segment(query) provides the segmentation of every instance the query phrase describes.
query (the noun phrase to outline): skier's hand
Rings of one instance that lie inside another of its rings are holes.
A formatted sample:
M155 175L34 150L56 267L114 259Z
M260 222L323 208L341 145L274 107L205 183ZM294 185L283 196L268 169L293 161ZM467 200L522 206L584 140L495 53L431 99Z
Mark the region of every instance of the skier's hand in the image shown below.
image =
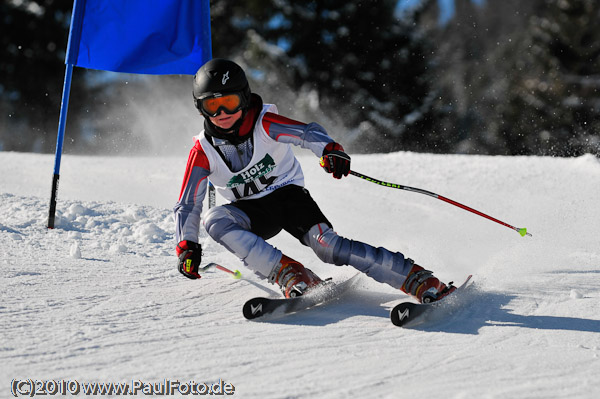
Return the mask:
M201 245L194 242L185 240L180 242L177 246L176 251L179 259L178 266L178 270L186 277L192 279L197 279L202 278L198 272L201 261L202 253Z
M327 144L320 159L320 165L324 168L327 173L332 173L334 178L339 179L349 174L351 158L345 153L343 148L339 143L332 142Z

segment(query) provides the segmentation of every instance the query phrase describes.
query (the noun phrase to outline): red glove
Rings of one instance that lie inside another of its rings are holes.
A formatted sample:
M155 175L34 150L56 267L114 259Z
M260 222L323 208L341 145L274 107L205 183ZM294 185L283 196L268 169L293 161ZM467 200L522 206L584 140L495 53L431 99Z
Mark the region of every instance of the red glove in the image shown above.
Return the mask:
M177 246L176 251L179 259L178 266L179 272L191 279L197 279L202 278L198 272L201 261L202 254L201 245L191 241L185 240L180 242Z
M343 148L340 144L333 142L327 144L320 159L320 165L324 168L327 173L332 173L334 178L339 179L349 174L350 170L350 164L351 158L345 153Z

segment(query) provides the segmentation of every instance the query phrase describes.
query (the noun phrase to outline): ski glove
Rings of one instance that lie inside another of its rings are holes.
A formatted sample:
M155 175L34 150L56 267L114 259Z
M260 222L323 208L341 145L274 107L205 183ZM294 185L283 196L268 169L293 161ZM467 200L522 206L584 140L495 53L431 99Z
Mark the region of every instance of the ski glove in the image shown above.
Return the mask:
M185 240L180 242L177 246L176 251L179 259L178 266L178 270L186 277L192 279L197 279L202 278L198 272L201 261L202 253L201 245L194 242Z
M320 159L320 165L324 168L327 173L332 173L334 178L339 179L349 174L351 158L345 153L343 148L340 144L333 142L327 144Z

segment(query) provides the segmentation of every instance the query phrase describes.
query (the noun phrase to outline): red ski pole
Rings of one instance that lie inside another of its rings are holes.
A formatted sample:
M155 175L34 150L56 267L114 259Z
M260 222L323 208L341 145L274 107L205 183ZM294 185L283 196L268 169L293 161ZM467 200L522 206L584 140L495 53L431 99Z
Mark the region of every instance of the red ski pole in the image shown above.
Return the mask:
M421 189L382 181L351 170L350 174L370 182L386 187L394 188L418 193L427 195L438 199L473 213L493 221L518 232L522 236L532 236L532 234L528 233L526 228L518 228L492 217L467 206L435 193Z
M242 278L241 272L238 270L233 271L225 267L215 263L210 263L205 266L201 268L199 268L199 272L204 272L214 267L215 268L219 270L223 271L232 275L233 278L238 279Z
M225 272L231 274L233 278L238 279L239 279L242 277L240 272L239 271L239 270L232 271L229 269L220 265L216 264L215 267L220 270Z

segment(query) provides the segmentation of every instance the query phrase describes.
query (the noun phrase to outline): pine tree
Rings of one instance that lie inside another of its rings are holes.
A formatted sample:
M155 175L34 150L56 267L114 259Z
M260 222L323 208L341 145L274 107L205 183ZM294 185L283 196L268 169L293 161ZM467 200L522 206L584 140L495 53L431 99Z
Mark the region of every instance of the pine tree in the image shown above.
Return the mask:
M53 2L49 0L18 2L2 1L0 7L0 107L3 111L0 116L0 122L4 128L0 133L0 150L50 152L55 146L61 96L65 70L64 57L67 43L70 15L72 4L68 2ZM81 86L73 85L73 97L77 98ZM77 118L73 115L70 122L76 126Z
M353 151L390 151L400 149L424 149L426 145L426 133L430 124L431 104L430 92L426 76L429 67L425 40L415 28L414 19L415 13L404 19L395 18L396 0L377 0L354 2L339 0L311 1L307 0L291 1L274 1L276 12L269 24L256 30L270 42L278 44L285 51L281 68L288 68L296 87L316 91L319 96L321 106L344 116L346 126L354 127L354 136L350 133L346 136L345 143L356 142Z
M502 116L511 79L515 72L512 68L519 56L516 45L522 40L522 33L533 8L532 3L519 0L488 0L484 2L475 2L471 0L455 0L456 12L452 19L443 25L439 24L439 10L434 5L427 10L427 32L434 42L434 62L435 68L432 72L432 84L437 92L435 108L442 116L437 119L435 131L443 132L448 151L462 153L504 154L509 152L500 133L503 125Z
M595 0L545 0L540 16L532 18L527 39L523 44L522 57L517 63L517 68L521 73L515 76L514 86L510 98L510 107L505 114L506 125L503 133L512 154L546 154L564 156L578 155L587 152L600 153L600 31L597 26L600 19L600 3Z

